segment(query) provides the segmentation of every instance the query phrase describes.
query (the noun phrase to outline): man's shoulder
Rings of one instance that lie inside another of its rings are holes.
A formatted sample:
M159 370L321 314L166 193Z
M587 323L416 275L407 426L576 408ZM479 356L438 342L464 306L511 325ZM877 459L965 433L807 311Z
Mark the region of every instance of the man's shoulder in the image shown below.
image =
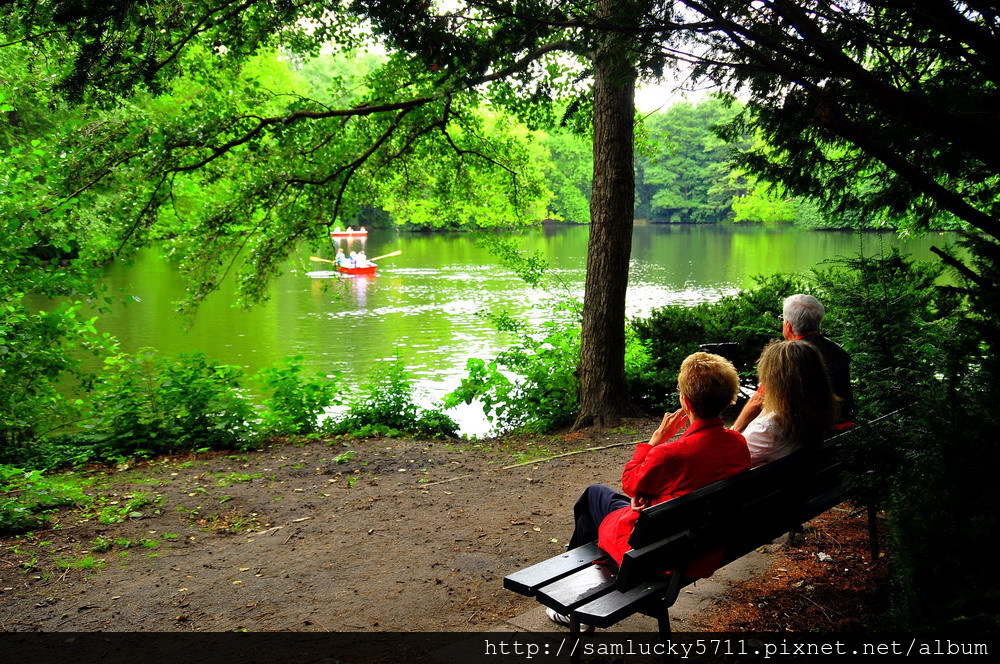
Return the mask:
M826 356L828 354L840 355L846 357L850 356L842 346L825 335L821 334L817 334L802 339L817 347L818 350Z

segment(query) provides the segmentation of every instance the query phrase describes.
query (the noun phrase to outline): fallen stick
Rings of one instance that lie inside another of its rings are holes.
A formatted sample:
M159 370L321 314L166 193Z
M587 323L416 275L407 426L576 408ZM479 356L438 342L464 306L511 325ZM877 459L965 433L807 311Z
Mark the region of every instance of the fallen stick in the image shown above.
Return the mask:
M638 441L634 442L624 442L589 448L567 452L544 458L521 462L502 467L501 469L506 470L533 464L542 463L556 459L583 453L599 451L612 448L629 445L633 445L644 441Z
M624 442L589 448L559 454L544 458L521 462L501 467L501 470L507 470L527 465L542 463L556 459L583 453L599 451L627 445L633 445L644 441L637 441L635 442ZM425 488L440 484L455 481L475 476L472 474L460 476L454 477L448 479L416 485L420 488Z
M474 476L471 474L461 476L453 477L448 479L427 483L416 485L420 488L424 488L436 485L450 482Z

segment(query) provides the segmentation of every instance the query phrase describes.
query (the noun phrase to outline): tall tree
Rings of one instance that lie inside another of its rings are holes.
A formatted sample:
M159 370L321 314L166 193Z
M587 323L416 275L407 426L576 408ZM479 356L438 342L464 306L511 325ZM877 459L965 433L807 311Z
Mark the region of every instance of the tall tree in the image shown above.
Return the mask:
M628 41L612 31L603 37L594 55L593 130L593 182L581 344L581 356L578 370L580 383L580 411L573 428L616 425L630 407L625 378L625 304L631 248L634 202L634 102L636 71ZM598 19L611 22L627 29L634 28L634 4L602 0L598 4Z

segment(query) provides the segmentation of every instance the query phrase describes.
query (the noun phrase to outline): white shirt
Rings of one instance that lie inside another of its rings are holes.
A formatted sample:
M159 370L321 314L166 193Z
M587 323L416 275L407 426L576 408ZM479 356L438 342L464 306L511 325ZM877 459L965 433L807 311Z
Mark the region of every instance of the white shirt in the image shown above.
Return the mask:
M786 456L802 447L799 443L786 440L772 420L770 413L762 413L746 427L743 433L747 443L751 459L751 467L755 467Z

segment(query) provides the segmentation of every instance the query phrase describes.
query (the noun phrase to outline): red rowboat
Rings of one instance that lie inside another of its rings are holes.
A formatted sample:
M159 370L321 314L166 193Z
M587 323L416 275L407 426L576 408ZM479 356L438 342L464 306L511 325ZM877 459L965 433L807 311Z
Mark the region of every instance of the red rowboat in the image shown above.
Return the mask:
M353 275L375 275L377 266L376 265L372 265L364 267L348 267L341 265L337 265L337 269L339 272Z
M344 231L334 231L330 233L331 237L364 237L368 235L368 230L346 230Z

